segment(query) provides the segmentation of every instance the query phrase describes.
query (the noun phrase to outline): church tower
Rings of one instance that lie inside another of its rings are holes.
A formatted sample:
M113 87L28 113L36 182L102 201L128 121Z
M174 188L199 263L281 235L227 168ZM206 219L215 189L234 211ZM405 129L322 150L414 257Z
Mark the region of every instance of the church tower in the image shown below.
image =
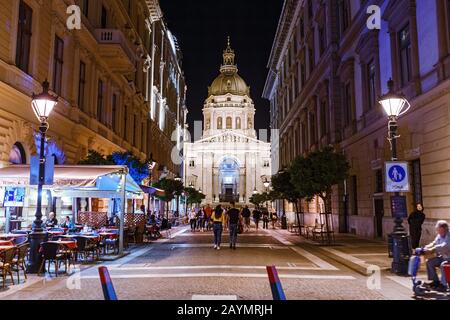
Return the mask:
M231 47L230 38L228 38L228 43L226 48L223 52L223 63L220 68L220 74L212 83L208 90L208 97L205 101L203 110L204 124L203 137L207 137L215 135L228 130L232 130L249 137L256 138L256 133L254 129L254 118L255 110L253 102L250 96L250 88L243 79L239 76L237 66L235 63L235 52Z

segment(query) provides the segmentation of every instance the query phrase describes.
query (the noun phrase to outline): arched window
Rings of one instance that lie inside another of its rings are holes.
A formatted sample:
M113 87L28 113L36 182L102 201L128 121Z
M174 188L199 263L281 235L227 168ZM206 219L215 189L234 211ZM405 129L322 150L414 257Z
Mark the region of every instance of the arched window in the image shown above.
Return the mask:
M12 147L9 156L9 162L13 164L26 164L26 154L24 149L21 143L20 142L16 142Z
M232 129L232 119L231 117L227 117L226 120L226 129Z
M236 129L241 129L241 119L242 118L238 117L236 119Z
M217 122L217 129L222 129L223 127L222 121L222 117L218 117Z

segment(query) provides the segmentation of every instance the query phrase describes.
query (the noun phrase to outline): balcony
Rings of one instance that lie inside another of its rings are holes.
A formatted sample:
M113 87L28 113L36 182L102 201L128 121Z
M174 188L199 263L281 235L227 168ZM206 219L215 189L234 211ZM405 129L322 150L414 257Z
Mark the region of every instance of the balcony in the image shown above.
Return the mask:
M99 45L99 54L111 69L114 72L122 74L127 74L135 71L134 58L134 51L121 31L117 29L95 29L94 35Z
M236 195L232 194L220 194L219 197L219 201L222 202L234 202L238 203L239 201L239 194Z

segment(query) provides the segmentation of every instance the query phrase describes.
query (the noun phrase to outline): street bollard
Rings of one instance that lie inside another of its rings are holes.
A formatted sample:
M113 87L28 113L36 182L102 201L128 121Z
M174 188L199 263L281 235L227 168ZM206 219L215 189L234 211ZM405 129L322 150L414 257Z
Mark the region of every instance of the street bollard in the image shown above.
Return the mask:
M98 269L101 283L104 296L105 300L118 300L116 295L115 290L110 277L107 267L99 267Z
M444 271L446 281L449 288L450 290L450 263L448 263L443 266L443 273Z
M279 278L278 273L275 266L268 266L266 267L273 297L273 300L286 300L286 298Z

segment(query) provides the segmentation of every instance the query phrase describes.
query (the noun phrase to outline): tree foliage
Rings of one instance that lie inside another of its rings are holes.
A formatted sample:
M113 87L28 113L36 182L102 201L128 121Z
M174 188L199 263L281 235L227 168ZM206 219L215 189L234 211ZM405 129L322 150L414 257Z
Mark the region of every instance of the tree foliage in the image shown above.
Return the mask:
M263 203L268 201L271 200L269 193L265 192L263 193L258 193L254 194L250 197L249 201L257 207L260 207Z
M172 201L175 197L175 196L180 195L183 191L183 185L181 181L170 179L164 178L154 183L153 186L164 191L164 195L162 196L157 196L163 201L168 202Z
M205 199L206 196L205 195L194 188L190 187L185 187L184 190L186 197L186 201L188 205L197 204L201 203L202 200Z
M134 156L131 152L115 152L110 155L106 156L99 152L94 150L89 150L87 156L77 164L84 165L124 165L128 167L130 176L133 178L136 183L141 184L143 179L147 178L150 174L148 163L147 161L141 161L138 157Z
M325 204L326 210L330 210L329 199L333 186L340 183L348 177L350 166L344 155L335 151L332 147L325 147L324 149L312 152L306 157L299 157L295 159L290 169L291 177L291 182L297 191L306 197L311 198L317 195L323 199Z

